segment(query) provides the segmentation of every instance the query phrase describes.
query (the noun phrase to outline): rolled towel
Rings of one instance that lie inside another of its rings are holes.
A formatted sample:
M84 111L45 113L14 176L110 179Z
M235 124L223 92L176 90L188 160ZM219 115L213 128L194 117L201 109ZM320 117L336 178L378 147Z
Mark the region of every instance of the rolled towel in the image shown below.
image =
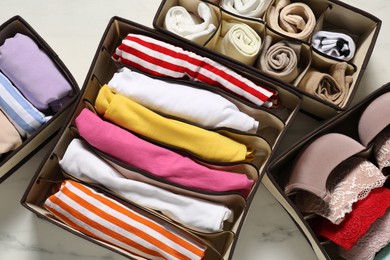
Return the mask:
M212 34L216 31L217 27L216 26L218 22L214 21L211 8L205 2L200 2L197 8L197 13L193 10L188 10L182 6L174 6L170 8L167 12L165 16L164 25L165 29L178 35L201 45L203 45L211 38Z
M96 101L95 106L98 113L108 120L118 125L134 132L163 144L181 149L201 158L212 161L223 162L236 162L246 160L248 154L252 156L246 146L231 139L212 131L207 130L176 120L163 117L122 95L113 93L105 84L99 92Z
M349 93L349 89L352 82L352 76L346 76L347 62L340 62L342 63L337 63L331 66L329 74L311 70L307 72L301 81L297 86L307 92L336 105L342 107L347 99Z
M80 183L74 181L66 180L61 185L58 191L46 199L44 206L53 216L72 228L88 236L108 243L114 245L143 258L148 259L203 259L207 247L188 234L157 218L152 218L135 207L130 208L124 204L117 201Z
M272 36L267 35L265 39L263 49L258 62L257 66L260 70L266 74L281 80L285 82L291 82L297 78L299 74L298 68L298 64L301 50L301 44L291 42L287 40L282 40L272 45Z
M8 118L17 130L22 137L28 137L35 133L35 132L51 118L51 116L46 116L35 108L31 103L27 101L24 97L12 84L4 75L0 73L0 108Z
M312 44L314 48L321 52L333 57L347 61L351 60L354 56L356 47L354 42L352 38L348 35L343 33L327 31L319 31L313 34L312 40Z
M79 139L73 139L69 145L63 157L58 164L69 174L85 182L93 184L97 183L122 196L132 202L151 209L161 212L162 214L186 227L203 232L217 232L223 230L224 221L228 220L232 214L231 210L224 205L173 193L155 186L126 178L118 172L106 162L91 151L85 143Z
M21 137L16 129L0 109L0 158L2 154L3 154L13 150L20 146L22 144L22 140Z
M146 141L140 138L126 130L109 122L103 120L97 115L85 108L81 112L74 121L81 137L85 139L92 146L110 156L128 165L145 171L157 177L185 187L198 189L203 191L214 192L229 192L234 191L239 192L244 196L248 195L253 184L253 180L251 180L244 174L235 173L221 170L214 170L196 162L187 157L162 147ZM149 162L154 158L152 163ZM122 151L129 151L125 153Z
M206 128L213 128L226 127L246 132L256 133L259 123L255 119L240 111L236 105L221 96L210 91L196 88L181 84L177 84L149 77L143 74L132 71L127 68L121 68L108 83L108 87L114 92L125 96L150 109L169 115L184 119Z
M0 48L0 68L4 74L8 77L31 104L35 106L38 110L43 111L51 107L55 112L62 108L69 100L68 95L73 95L73 90L70 84L61 73L48 55L43 51L39 47L32 39L25 35L18 33L12 38L8 38Z
M272 99L276 92L257 85L253 82L222 65L214 61L183 49L147 36L136 34L128 34L127 36L117 48L113 56L114 60L133 67L153 75L174 78L190 78L228 91L248 100L257 105L273 106Z
M248 25L243 23L229 22L223 20L221 29L220 36L215 47L215 50L221 53L248 65L253 65L259 53L261 45L261 39L254 29L253 29Z
M241 16L255 18L262 18L269 5L271 1L272 0L221 0L220 5L223 9Z
M267 17L267 22L270 27L274 30L284 35L304 41L308 41L309 40L314 29L316 24L316 18L314 14L309 6L303 3L299 2L294 3L290 3L290 0L276 0L275 5L270 7Z

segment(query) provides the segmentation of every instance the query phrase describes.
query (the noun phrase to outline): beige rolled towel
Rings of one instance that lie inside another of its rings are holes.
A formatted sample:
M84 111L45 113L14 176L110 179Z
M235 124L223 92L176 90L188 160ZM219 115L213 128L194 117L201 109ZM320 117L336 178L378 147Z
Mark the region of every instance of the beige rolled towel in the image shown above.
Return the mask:
M264 41L264 44L262 52L258 61L257 67L266 74L279 79L285 82L291 82L299 76L298 64L301 50L301 45L296 43L290 42L286 40L282 40L272 45L272 36L267 35Z
M350 86L352 82L352 76L346 76L347 62L341 62L341 63L337 63L331 66L329 74L311 70L307 73L299 84L298 87L309 93L314 95L338 106L342 107L344 104L348 96Z
M223 9L228 11L245 17L258 18L262 18L269 5L271 1L272 0L222 0L220 4Z
M13 150L20 146L22 144L22 140L20 135L16 129L13 125L4 114L0 109L0 158L2 154L3 154Z
M292 3L288 0L276 0L275 5L270 7L267 17L267 22L270 27L274 30L284 35L304 41L308 41L309 40L314 29L316 24L316 18L314 14L309 6L303 3L298 2Z
M262 40L255 30L246 24L233 22L222 21L222 27L220 37L217 42L215 49L217 51L241 62L248 65L253 65L259 54L260 49Z

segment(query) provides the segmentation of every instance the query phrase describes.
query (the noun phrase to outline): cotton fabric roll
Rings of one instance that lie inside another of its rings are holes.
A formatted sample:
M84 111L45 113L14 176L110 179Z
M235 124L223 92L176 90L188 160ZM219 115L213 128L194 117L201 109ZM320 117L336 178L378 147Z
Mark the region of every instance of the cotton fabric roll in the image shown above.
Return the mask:
M255 119L240 111L236 105L219 95L209 91L205 90L152 78L138 72L132 71L127 68L121 68L108 83L108 87L114 92L130 98L136 102L152 110L187 120L203 127L213 129L223 127L230 128L245 132L255 133L259 124Z
M0 157L2 156L1 155L10 151L14 150L22 144L22 140L18 132L11 122L8 119L0 109Z
M156 76L175 78L188 78L195 80L226 90L259 106L264 105L268 107L272 106L271 96L273 98L276 92L258 85L221 64L210 59L185 50L181 48L155 39L147 36L129 33L118 47L112 57L116 61Z
M27 101L24 97L12 84L4 75L0 73L0 108L4 113L17 130L22 137L29 137L34 133L52 117L46 116L35 108L32 104Z
M220 35L217 43L215 47L215 50L221 53L248 65L253 65L258 56L260 49L262 40L255 30L248 25L244 23L228 22L223 19Z
M217 21L214 21L211 8L205 2L199 2L196 12L189 10L182 6L174 6L169 9L165 15L164 24L165 29L187 39L199 44L203 45L211 38L212 34L216 31L217 27L216 28Z
M49 106L53 106L54 113L63 107L64 103L61 99L69 100L67 95L72 95L73 91L69 83L57 68L54 63L46 53L40 49L36 43L32 39L25 35L18 33L13 37L8 38L0 48L0 68L4 74L8 77L31 104L39 110L43 111L49 108Z
M177 120L163 117L122 95L113 93L105 84L99 92L95 103L96 111L108 120L122 127L155 141L172 147L176 147L206 160L221 162L237 162L246 160L248 151L246 146L215 132L206 130Z
M101 185L122 196L132 202L140 205L160 212L171 219L189 228L204 232L217 232L222 230L224 222L232 216L232 212L224 205L173 193L152 185L126 178L118 172L106 162L91 151L88 147L85 142L79 139L74 139L69 145L63 157L58 164L69 174L87 183L96 183Z
M241 16L255 18L262 18L269 5L271 1L269 0L221 0L220 5L223 9Z
M286 40L282 40L273 44L272 43L272 37L268 35L265 38L263 49L257 66L260 70L266 74L286 82L290 83L296 79L299 74L298 65L300 54L301 49L301 45L297 43L290 42Z
M308 41L311 37L311 35L315 27L316 23L316 18L313 12L309 6L303 3L299 2L291 3L290 0L276 0L274 5L270 7L267 17L267 24L273 29L279 33L297 39L304 41Z
M239 192L244 196L248 195L253 184L253 180L249 180L245 174L241 174L225 171L212 169L202 165L184 156L146 141L119 127L109 122L103 120L98 116L87 109L83 109L74 121L81 137L85 139L92 146L110 156L133 167L144 170L153 175L184 187L193 188L210 192L229 192L234 191ZM125 153L122 151L129 151Z
M180 260L185 259L202 259L207 247L183 232L179 232L172 227L160 221L147 217L139 211L128 207L82 184L72 181L67 180L62 183L59 190L45 201L44 206L52 215L69 226L93 238L107 242L139 256L149 259L176 259Z
M347 61L350 61L354 56L356 47L353 39L349 35L342 33L338 32L324 31L319 31L313 34L312 41L312 46L319 51L330 56Z

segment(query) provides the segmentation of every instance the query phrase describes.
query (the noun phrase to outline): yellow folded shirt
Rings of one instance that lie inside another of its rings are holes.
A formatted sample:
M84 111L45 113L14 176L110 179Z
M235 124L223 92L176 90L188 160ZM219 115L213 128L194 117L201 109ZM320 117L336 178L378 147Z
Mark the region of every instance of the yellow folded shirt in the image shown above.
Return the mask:
M164 144L183 149L201 158L212 161L225 162L236 162L245 160L248 152L246 146L231 139L212 131L207 130L176 120L164 117L148 109L126 97L119 94L113 93L105 84L98 93L95 103L96 111L108 120L122 127L151 139Z

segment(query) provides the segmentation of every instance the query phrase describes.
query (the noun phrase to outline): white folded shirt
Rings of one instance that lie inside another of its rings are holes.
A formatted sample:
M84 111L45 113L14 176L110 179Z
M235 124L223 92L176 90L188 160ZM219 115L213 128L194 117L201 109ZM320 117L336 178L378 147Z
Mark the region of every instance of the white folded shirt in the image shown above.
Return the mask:
M222 230L224 221L232 219L233 212L225 205L173 193L146 183L127 179L106 162L91 151L85 142L79 139L74 139L69 145L62 159L59 163L63 170L72 176L88 183L96 183L102 185L132 202L157 211L188 228L204 232L217 232Z
M326 31L319 31L313 34L312 40L312 44L314 48L321 52L333 57L341 59L347 61L351 60L354 56L356 47L355 43L352 38L348 35L343 33Z
M206 90L194 88L189 86L171 83L149 77L140 73L132 71L127 68L121 68L107 84L112 91L130 98L136 102L152 110L187 120L206 128L212 128L225 127L234 129L245 132L255 133L259 124L255 119L240 111L235 104L221 96L212 92Z

